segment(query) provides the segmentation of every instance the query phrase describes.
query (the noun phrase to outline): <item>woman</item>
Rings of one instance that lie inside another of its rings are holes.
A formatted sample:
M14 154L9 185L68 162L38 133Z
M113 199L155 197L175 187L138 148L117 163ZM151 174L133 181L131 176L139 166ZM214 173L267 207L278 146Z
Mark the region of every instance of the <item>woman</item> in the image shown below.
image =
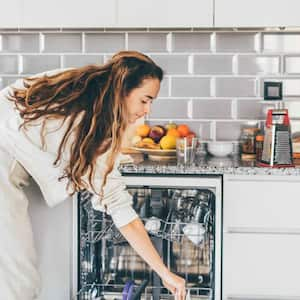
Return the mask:
M0 94L0 222L0 235L2 239L0 247L0 299L14 300L18 299L31 300L38 294L39 278L37 272L31 226L27 211L27 200L22 190L22 185L26 184L28 173L37 182L47 203L52 206L62 201L75 192L86 189L94 194L92 202L95 209L104 210L110 215L118 228L131 245L162 279L165 286L180 299L185 298L185 281L168 270L153 246L142 223L131 206L132 200L125 187L117 168L120 157L119 153L124 133L128 125L149 112L151 103L157 96L163 75L162 70L148 57L135 51L124 51L116 54L105 64L101 66L94 65L52 73L47 76L40 76L29 78L3 90Z

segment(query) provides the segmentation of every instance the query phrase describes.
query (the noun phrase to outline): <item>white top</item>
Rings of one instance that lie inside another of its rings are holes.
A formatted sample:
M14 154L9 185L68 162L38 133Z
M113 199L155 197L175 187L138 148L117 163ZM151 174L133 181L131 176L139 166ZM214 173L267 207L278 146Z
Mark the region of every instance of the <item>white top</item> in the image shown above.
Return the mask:
M61 126L61 120L55 120L47 121L46 130L48 133L45 138L46 143L46 147L42 148L40 133L41 127L41 122L35 122L35 125L19 129L22 120L14 107L14 103L8 100L7 97L12 90L12 87L23 87L23 80L21 79L10 86L0 91L0 142L15 159L17 163L13 169L10 180L16 184L26 183L26 179L22 173L15 170L17 169L21 170L19 164L28 172L38 184L46 201L49 206L53 206L65 200L69 195L66 188L67 182L67 178L60 181L57 179L62 175L64 164L68 159L68 149L63 153L62 162L56 168L53 164L57 156L58 147L65 132L65 125ZM117 158L113 170L108 176L106 185L104 187L104 197L100 205L99 197L94 194L92 201L94 209L105 211L104 206L107 206L107 213L110 214L117 227L123 226L129 223L135 219L137 215L132 207L132 197L126 190L126 186L118 169L119 164L123 157L121 153ZM95 188L101 187L102 177L106 164L107 152L96 160L95 176L94 183ZM57 69L46 73L49 75L56 73ZM92 189L88 190L93 193Z

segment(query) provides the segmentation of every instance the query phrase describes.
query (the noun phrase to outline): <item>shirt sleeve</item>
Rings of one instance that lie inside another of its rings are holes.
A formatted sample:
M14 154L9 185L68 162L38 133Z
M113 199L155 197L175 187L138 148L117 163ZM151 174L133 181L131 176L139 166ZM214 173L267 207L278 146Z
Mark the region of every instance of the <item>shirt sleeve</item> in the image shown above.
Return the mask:
M116 161L113 169L109 175L108 175L106 184L103 191L103 198L100 202L100 197L95 194L92 197L92 204L94 209L98 210L105 211L111 216L114 223L119 228L128 224L138 217L138 216L132 206L132 197L126 189L126 185L122 176L118 169L119 164L122 157L120 154ZM101 187L103 170L105 170L106 166L106 155L103 155L97 160L96 167L95 179L94 180L95 188Z

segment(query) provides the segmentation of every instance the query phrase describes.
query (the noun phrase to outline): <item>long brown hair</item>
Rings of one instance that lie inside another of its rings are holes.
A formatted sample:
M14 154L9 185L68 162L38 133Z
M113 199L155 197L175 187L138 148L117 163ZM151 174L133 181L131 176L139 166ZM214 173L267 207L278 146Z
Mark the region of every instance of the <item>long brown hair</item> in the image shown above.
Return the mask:
M42 128L45 128L45 123L48 119L61 118L67 125L63 138L59 146L58 153L54 165L58 164L67 143L72 135L69 160L60 179L68 177L68 188L71 188L71 193L90 187L98 194L102 193L108 174L112 171L116 157L120 149L123 135L128 123L126 107L123 99L134 89L142 85L143 79L152 78L162 81L164 71L147 56L135 51L122 51L114 55L105 65L91 65L64 71L52 76L24 78L25 89L15 89L11 97L23 120L22 127L36 120L42 119ZM107 168L104 173L103 183L99 193L93 184L96 159L105 152L110 149L107 161ZM84 180L84 176L88 177L88 182ZM45 135L42 131L41 136Z

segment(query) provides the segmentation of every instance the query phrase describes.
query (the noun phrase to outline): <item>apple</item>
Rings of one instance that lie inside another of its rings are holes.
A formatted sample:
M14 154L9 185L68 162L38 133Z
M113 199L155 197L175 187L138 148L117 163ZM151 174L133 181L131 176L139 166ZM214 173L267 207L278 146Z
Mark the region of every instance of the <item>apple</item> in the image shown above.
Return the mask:
M163 136L165 135L166 131L164 127L160 125L157 125L153 126L150 130L149 137L153 139L156 142L154 143L158 143Z
M186 137L189 139L191 139L197 136L196 135L195 133L191 131L191 133L190 131Z
M189 147L192 143L192 139L196 137L196 134L193 132L188 132L190 133L186 136L188 143Z

